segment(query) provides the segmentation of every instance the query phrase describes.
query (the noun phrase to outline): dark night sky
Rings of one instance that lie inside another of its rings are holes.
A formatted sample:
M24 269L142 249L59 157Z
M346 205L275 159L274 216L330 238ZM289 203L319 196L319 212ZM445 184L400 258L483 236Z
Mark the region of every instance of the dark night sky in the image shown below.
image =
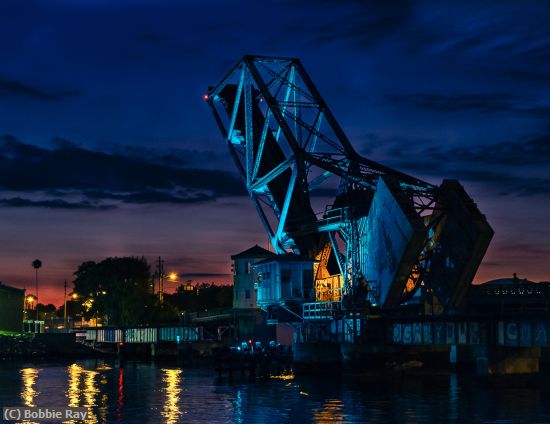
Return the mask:
M86 0L2 1L0 7L0 281L22 287L34 284L32 260L38 257L45 263L40 272L45 301L61 304L63 279L70 280L79 262L115 255L164 256L167 269L179 271L198 281L229 281L229 255L267 239L244 192L207 106L200 98L207 86L215 84L243 54L294 56L302 61L357 150L368 157L437 184L444 178L460 178L496 231L492 245L475 281L516 273L534 280L550 280L550 6L541 1L458 1L454 4L435 1L280 1L262 2Z

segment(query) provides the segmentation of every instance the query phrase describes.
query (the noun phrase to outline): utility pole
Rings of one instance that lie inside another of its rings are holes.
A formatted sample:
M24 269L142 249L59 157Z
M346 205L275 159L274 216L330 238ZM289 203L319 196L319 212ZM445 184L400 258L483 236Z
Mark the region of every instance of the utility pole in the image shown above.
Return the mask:
M67 282L65 279L64 284L64 328L66 332L67 330Z
M159 255L158 259L157 268L158 275L159 293L159 299L160 303L163 303L163 261Z

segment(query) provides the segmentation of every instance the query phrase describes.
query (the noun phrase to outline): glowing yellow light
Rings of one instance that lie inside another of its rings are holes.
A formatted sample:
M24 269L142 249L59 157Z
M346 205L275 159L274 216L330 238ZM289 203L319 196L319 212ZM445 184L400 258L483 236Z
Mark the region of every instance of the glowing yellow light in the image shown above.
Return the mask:
M274 376L269 377L273 379L288 380L293 380L295 378L294 375L278 375Z
M168 275L169 280L173 281L177 280L178 276L177 273L173 272Z
M34 400L39 393L34 389L39 372L39 370L35 368L25 368L20 371L22 378L23 386L23 390L21 393L21 397L23 402L25 406L31 407L35 406Z
M76 299L78 298L78 294L76 293L72 293L71 295L72 299Z
M85 307L86 311L89 311L93 305L94 299L88 299L81 304Z
M317 423L340 423L344 421L344 416L342 412L343 408L343 404L341 400L337 399L327 399L322 408L314 411L313 417L313 421Z
M163 381L166 385L163 391L165 392L166 396L162 414L165 419L167 424L177 423L182 413L179 407L181 388L180 386L182 370L176 369L162 369L163 377Z

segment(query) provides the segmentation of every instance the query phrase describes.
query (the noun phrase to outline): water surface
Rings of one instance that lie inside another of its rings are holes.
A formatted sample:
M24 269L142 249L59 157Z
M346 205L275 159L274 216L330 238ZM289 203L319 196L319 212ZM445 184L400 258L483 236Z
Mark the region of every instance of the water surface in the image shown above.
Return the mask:
M482 383L470 377L445 376L372 379L343 379L332 376L311 378L301 377L285 377L253 382L238 377L231 383L226 380L219 381L209 369L194 369L180 368L172 364L160 364L128 362L121 366L117 361L83 360L71 362L41 363L0 361L0 406L88 406L90 411L88 422L155 423L281 423L285 422L308 423L345 423L349 422L384 423L550 423L550 391L544 381L507 380L490 383Z

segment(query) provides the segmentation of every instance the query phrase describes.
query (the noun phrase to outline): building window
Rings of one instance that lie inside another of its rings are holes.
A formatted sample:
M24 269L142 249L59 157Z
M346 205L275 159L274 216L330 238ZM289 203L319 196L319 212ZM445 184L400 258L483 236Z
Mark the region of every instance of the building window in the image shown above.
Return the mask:
M248 260L245 264L245 272L246 274L250 274L251 268L251 264Z
M248 289L246 290L245 291L245 297L246 299L250 299L250 290Z
M291 277L291 270L287 269L283 269L281 272L281 283L286 284L290 283Z

